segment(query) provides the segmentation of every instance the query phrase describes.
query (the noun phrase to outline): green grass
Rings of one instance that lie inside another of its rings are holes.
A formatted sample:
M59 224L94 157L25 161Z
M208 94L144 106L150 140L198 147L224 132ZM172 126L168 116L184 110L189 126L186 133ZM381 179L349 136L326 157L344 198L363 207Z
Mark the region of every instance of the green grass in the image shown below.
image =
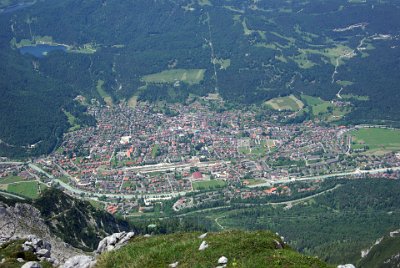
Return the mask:
M244 30L244 35L251 35L253 32L253 30L250 30L247 25L246 20L246 18L244 18L242 22L243 32Z
M170 70L166 70L158 73L147 75L142 78L142 81L148 83L163 83L172 84L176 82L176 81L180 81L190 85L198 84L204 79L205 69L174 69Z
M218 64L219 65L221 70L226 70L231 64L231 60L229 59L214 59L213 62L214 64Z
M304 107L304 103L293 95L290 95L290 96L275 98L268 101L265 104L269 107L275 110L281 111L284 110L294 111L298 111Z
M377 128L365 128L357 130L351 132L353 145L352 146L353 149L362 148L368 145L368 151L371 153L384 153L394 151L400 151L400 130L385 129Z
M104 203L91 199L89 199L88 202L94 207L99 210L103 210L105 206L104 207Z
M71 183L70 182L70 179L66 176L62 176L58 178L58 179L67 184Z
M302 100L304 100L305 101L307 105L312 106L314 106L319 105L324 103L326 101L324 101L320 98L318 97L314 97L306 95L301 95Z
M65 111L63 111L66 116L67 116L68 122L70 125L71 127L67 130L70 131L74 131L79 130L81 126L77 123L77 121L76 117L71 114L71 113L64 110Z
M305 101L307 105L311 107L313 115L316 116L321 115L319 114L327 113L329 107L332 107L332 105L329 101L325 101L318 97L314 97L305 95L302 95L301 98Z
M153 148L152 146L151 154L153 158L156 158L159 150L159 146L158 144L154 144Z
M369 96L362 96L350 94L344 94L340 96L344 99L353 99L361 101L367 101L369 100Z
M259 184L267 182L265 180L259 179L248 179L246 180L250 183L248 185L250 186Z
M70 49L67 51L73 53L88 54L94 54L97 50L97 49L95 45L91 43L87 43L80 47L74 49Z
M207 181L203 181L193 182L193 186L194 190L208 190L216 188L221 188L226 186L227 185L225 181L219 180L211 180Z
M11 184L8 185L7 190L9 192L33 199L35 199L39 197L39 193L38 182L36 181L31 181L27 182L22 182ZM44 184L41 184L42 190L46 187Z
M113 104L113 102L111 96L105 91L103 85L104 87L104 81L102 80L98 80L97 84L96 89L98 93L103 99L106 104L110 106L114 105Z
M299 49L300 54L311 54L320 55L328 59L330 63L334 66L336 66L337 60L341 57L351 52L352 50L350 47L342 45L336 45L338 46L328 48L320 49ZM339 61L339 65L343 64L343 59L342 57Z
M155 267L168 267L170 263L179 262L179 268L190 267L200 268L203 267L214 267L218 266L218 259L222 256L228 257L228 263L227 267L328 267L326 264L315 258L304 256L298 253L286 246L282 249L276 249L276 242L281 243L280 237L268 231L247 232L237 231L231 231L219 233L209 233L205 239L210 246L202 252L198 250L202 240L197 238L201 233L180 233L169 235L155 236L147 238L140 236L136 237L126 246L119 250L111 252L101 255L95 267L146 267L150 268Z
M7 184L19 182L24 181L24 178L17 176L7 176L9 177L1 178L0 179L0 184Z
M212 6L212 4L210 0L198 0L199 5L202 6Z
M138 101L138 97L137 95L133 95L130 99L129 97L128 104L128 106L134 109L135 108L136 108Z
M312 113L314 117L324 121L329 122L336 121L342 118L351 111L351 107L345 106L347 107L337 107L329 101L325 101L318 97L314 97L306 95L301 95L301 99L306 103L308 107L310 107Z
M249 155L260 156L265 156L265 155L267 151L266 141L262 141L260 145L253 146L251 149L251 151L249 147L239 147L238 150L240 153Z
M343 80L338 80L335 82L339 85L344 86L350 86L354 84L354 82Z
M300 54L290 58L298 65L298 67L303 69L307 69L311 68L316 65L315 63L308 59L308 58L307 54L303 53Z

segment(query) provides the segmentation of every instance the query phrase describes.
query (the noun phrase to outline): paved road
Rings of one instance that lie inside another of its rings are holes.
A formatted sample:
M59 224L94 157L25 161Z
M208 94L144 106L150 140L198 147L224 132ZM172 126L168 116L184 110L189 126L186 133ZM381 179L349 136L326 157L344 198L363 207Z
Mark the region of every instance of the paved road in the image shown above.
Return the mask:
M26 199L20 196L9 193L4 192L0 191L0 195L2 195L6 197L10 197L22 200L24 200Z

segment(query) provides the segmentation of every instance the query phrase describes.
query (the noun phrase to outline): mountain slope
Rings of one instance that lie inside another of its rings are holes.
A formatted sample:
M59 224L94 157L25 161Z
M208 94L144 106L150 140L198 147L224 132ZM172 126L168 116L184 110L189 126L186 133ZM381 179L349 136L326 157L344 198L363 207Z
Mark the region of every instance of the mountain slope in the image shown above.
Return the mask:
M104 237L115 232L126 231L130 230L130 226L127 222L114 218L111 214L95 209L90 203L77 199L71 197L58 190L52 188L44 192L40 198L34 201L34 206L40 210L42 216L52 232L65 241L75 247L87 250L92 250L96 248L99 241Z
M346 102L347 114L340 117L344 122L400 125L400 107L395 103L399 98L400 49L399 2L394 0L349 1L345 0L327 1L320 0L312 1L191 0L143 0L127 1L107 0L85 1L69 0L42 0L30 6L7 13L0 13L0 113L5 114L0 120L3 127L0 131L0 155L35 155L51 151L68 128L68 121L62 110L76 111L73 116L85 118L83 108L66 109L77 104L72 101L79 93L89 99L96 97L102 104L105 95L115 101L136 97L140 100L182 102L191 94L200 96L217 92L226 100L234 103L262 105L266 100L289 94L318 96L327 101L336 100ZM65 45L66 51L54 51L41 58L20 54L18 50L23 47L43 45ZM104 81L104 90L96 90L99 81ZM29 145L37 145L33 150ZM312 115L306 108L305 113Z
M304 256L296 252L282 242L278 236L267 231L248 232L236 231L228 231L230 232L210 233L203 239L198 239L199 233L180 233L162 236L144 237L134 237L129 244L119 250L101 255L95 267L168 267L168 265L178 262L178 267L214 267L218 266L218 261L220 257L225 256L228 260L227 267L331 267L316 258ZM208 243L208 247L204 250L200 252L199 247L203 240Z
M383 268L400 267L400 230L396 231L397 232L392 232L388 235L385 236L374 245L370 249L367 255L362 258L359 263L357 267L364 268L372 268L379 267Z

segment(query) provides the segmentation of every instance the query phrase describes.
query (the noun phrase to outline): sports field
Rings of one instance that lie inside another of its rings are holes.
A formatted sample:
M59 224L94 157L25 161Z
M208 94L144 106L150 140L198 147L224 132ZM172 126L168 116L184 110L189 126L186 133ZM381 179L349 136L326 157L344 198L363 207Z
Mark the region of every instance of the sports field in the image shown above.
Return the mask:
M194 190L207 190L215 188L221 188L225 186L226 186L226 182L221 180L211 180L207 181L203 181L193 182L193 186Z

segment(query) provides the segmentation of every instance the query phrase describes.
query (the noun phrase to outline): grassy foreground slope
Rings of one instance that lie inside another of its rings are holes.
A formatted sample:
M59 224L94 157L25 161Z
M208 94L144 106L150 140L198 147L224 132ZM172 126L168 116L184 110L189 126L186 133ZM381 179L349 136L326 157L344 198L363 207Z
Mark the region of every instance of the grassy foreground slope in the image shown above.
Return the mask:
M293 250L288 245L281 246L282 242L278 236L268 231L247 232L241 231L227 231L229 232L210 233L203 239L198 239L199 233L179 233L167 235L148 237L139 236L134 238L128 245L119 250L102 255L97 263L96 267L168 267L169 264L179 262L178 267L214 267L218 266L218 259L222 256L228 257L228 262L227 267L330 267L316 258L302 255ZM199 251L199 247L203 240L210 246L203 251Z

